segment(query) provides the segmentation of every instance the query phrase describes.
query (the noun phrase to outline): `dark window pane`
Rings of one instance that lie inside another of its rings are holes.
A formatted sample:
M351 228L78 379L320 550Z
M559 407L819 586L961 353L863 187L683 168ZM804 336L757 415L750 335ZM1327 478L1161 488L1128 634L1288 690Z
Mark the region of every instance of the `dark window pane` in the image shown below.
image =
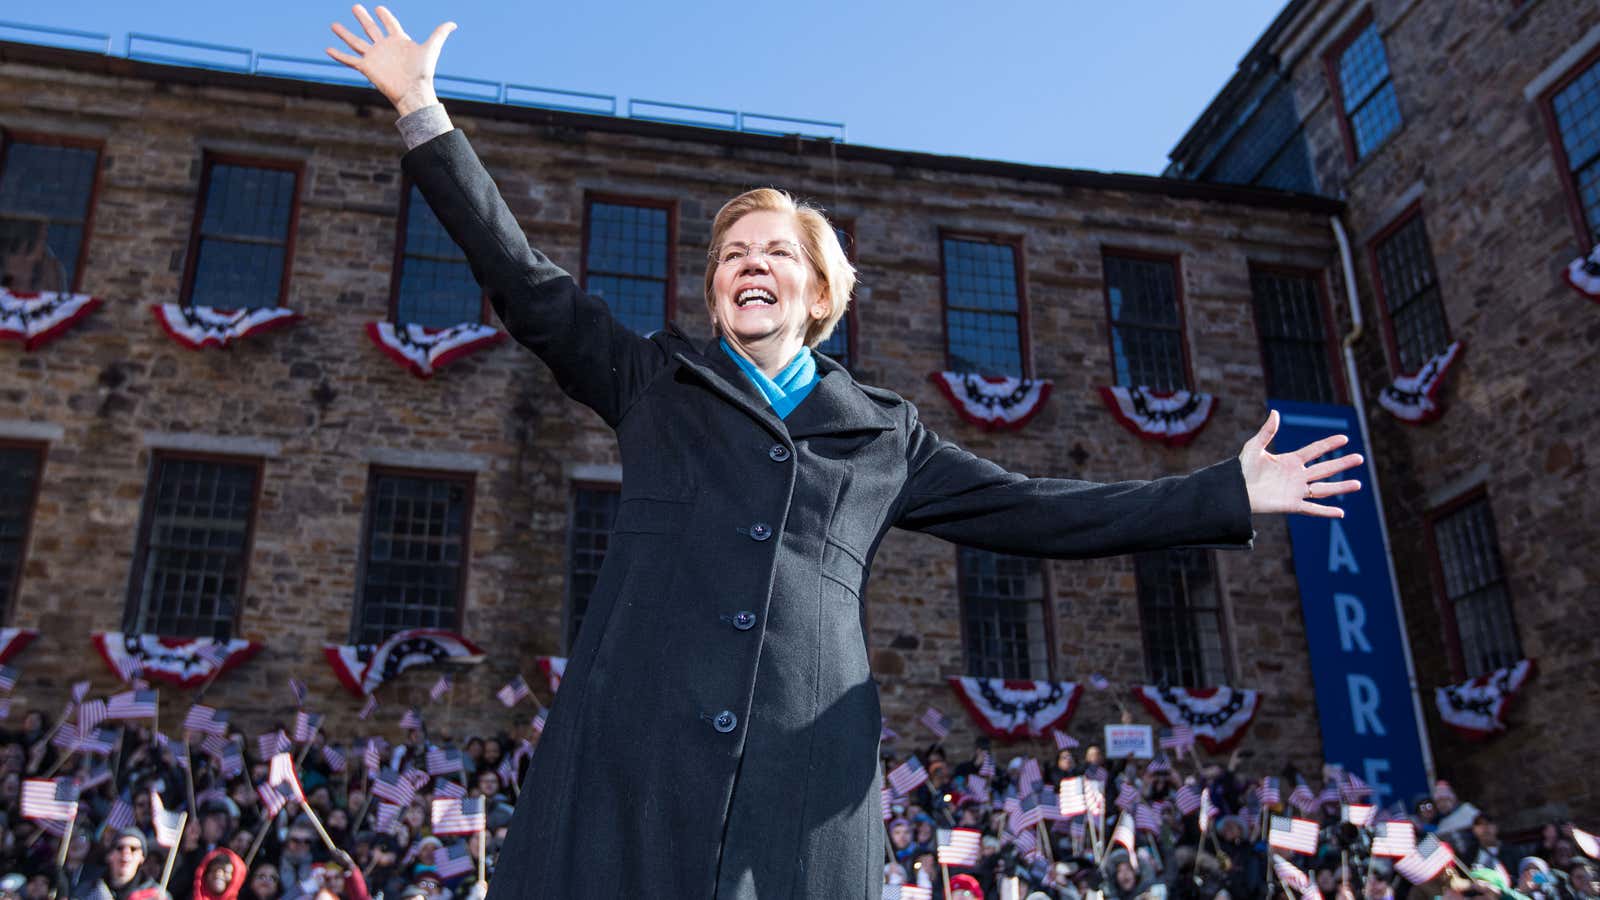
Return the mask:
M42 238L55 260L35 272L31 282L9 285L14 290L66 290L73 285L99 154L92 149L15 141L8 146L0 163L0 253L22 252Z
M401 323L438 328L482 321L482 292L472 275L464 254L449 236L415 185L409 191L396 311L396 320Z
M643 335L665 326L670 255L667 209L602 202L590 202L585 267L587 291L603 297L619 320Z
M1186 389L1188 385L1184 368L1175 269L1170 261L1119 257L1107 255L1104 259L1116 384L1124 386L1142 386L1164 391Z
M1207 687L1227 681L1219 596L1209 553L1195 548L1135 554L1135 565L1149 674L1155 683L1178 687Z
M851 358L849 334L851 316L848 314L840 319L830 337L817 346L817 350L848 368L854 364ZM854 259L854 247L850 234L844 229L834 226L834 232L847 257Z
M213 162L203 203L194 279L188 298L190 304L232 309L274 306L279 303L297 176L293 171Z
M1595 62L1551 98L1552 109L1578 190L1580 202L1590 229L1591 239L1600 240L1600 62Z
M1393 329L1400 368L1404 373L1414 373L1431 357L1444 350L1450 341L1427 235L1421 216L1414 216L1376 247L1379 275Z
M1314 191L1316 185L1309 166L1309 157L1290 86L1284 82L1273 86L1260 103L1246 113L1248 117L1232 135L1226 148L1212 165L1204 180L1238 184L1259 184L1290 190Z
M1331 403L1336 402L1333 379L1329 367L1328 347L1320 295L1314 279L1298 275L1252 271L1252 290L1263 355L1269 397L1275 399Z
M1042 563L1039 559L1005 555L961 546L959 550L958 566L968 674L972 676L1023 679L1049 679L1049 653L1044 624L1044 583Z
M1446 598L1453 606L1467 676L1474 677L1515 662L1522 657L1490 506L1486 498L1481 498L1434 522L1436 550L1443 576Z
M584 615L607 551L620 497L617 489L595 488L579 488L574 490L569 531L569 548L567 574L568 593L567 650L575 646Z
M13 608L21 577L21 566L40 471L41 455L36 449L17 447L0 447L0 625L12 621Z
M379 472L372 475L368 505L364 571L353 642L380 643L399 631L414 628L438 628L457 631L469 524L467 520L470 482L462 478L403 475Z
M169 636L230 638L241 599L258 470L254 464L157 457L147 500L143 541L136 554L134 599L128 614L127 630Z
M947 354L953 370L991 375L1019 376L1023 374L1020 326L1020 293L1014 247L1010 245L946 238L944 242L944 287L946 303Z
M1400 115L1383 43L1373 22L1339 55L1338 68L1345 113L1349 119L1358 159L1363 158L1400 125Z

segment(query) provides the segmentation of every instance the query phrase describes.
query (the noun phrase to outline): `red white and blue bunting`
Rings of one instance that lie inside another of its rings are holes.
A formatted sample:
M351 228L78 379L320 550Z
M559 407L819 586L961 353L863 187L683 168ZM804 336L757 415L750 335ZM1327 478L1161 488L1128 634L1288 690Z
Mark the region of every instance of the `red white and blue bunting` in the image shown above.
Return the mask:
M1184 390L1164 392L1145 387L1103 386L1098 389L1102 400L1115 419L1137 436L1173 447L1185 446L1195 439L1211 418L1219 402L1214 395Z
M168 638L145 634L128 634L117 632L92 633L92 642L107 666L126 684L137 678L159 681L184 689L194 688L241 665L258 654L263 647L259 643L242 639L221 641L210 638Z
M427 379L447 363L504 340L505 334L492 326L475 323L464 323L444 328L431 328L410 324L397 324L381 321L368 323L365 330L370 339L388 356L420 378Z
M1014 430L1022 428L1042 409L1052 390L1051 381L942 371L931 373L929 378L950 402L962 419L985 430Z
M396 634L380 645L324 645L324 655L341 684L357 696L368 696L384 682L411 668L445 663L462 664L477 664L485 659L484 651L471 641L454 632L432 629L411 629Z
M6 664L28 646L40 633L34 629L10 627L0 629L0 665Z
M1576 290L1593 301L1600 302L1600 243L1587 256L1574 259L1564 271L1565 280Z
M1527 659L1459 684L1436 688L1436 703L1442 720L1460 734L1470 740L1480 741L1506 729L1504 715L1509 703L1535 670L1534 660Z
M285 308L271 307L240 309L221 309L205 306L187 306L169 303L152 305L152 312L157 321L173 340L192 350L200 350L207 346L224 347L257 333L289 325L300 318L299 314Z
M1053 729L1063 728L1072 717L1083 692L1082 686L1077 683L993 678L949 677L948 682L960 702L980 729L992 738L1008 740L1045 736Z
M562 657L544 656L537 658L537 664L540 670L546 677L548 686L551 694L556 694L562 682L567 664L567 658Z
M1156 719L1166 726L1186 725L1191 728L1196 741L1212 753L1229 752L1242 739L1258 710L1260 699L1258 691L1235 689L1225 686L1189 689L1146 685L1134 687L1134 694Z
M1380 391L1379 404L1404 423L1419 424L1432 421L1444 413L1436 401L1436 396L1442 386L1443 378L1464 347L1458 339L1425 363L1416 374L1398 376L1391 385L1386 386Z
M0 287L0 339L21 340L25 351L31 351L65 331L87 316L102 304L99 299L85 294L54 293L47 295L36 293L12 292Z

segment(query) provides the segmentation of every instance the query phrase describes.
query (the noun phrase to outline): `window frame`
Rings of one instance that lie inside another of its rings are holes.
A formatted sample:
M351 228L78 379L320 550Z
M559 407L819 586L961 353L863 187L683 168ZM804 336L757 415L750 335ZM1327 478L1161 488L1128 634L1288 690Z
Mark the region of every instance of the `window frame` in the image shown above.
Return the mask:
M577 634L572 631L573 593L573 582L571 565L575 546L575 535L573 523L578 493L582 491L605 492L617 495L620 506L621 483L617 482L585 479L570 480L567 496L566 534L563 567L563 600L561 614L561 644L564 653L570 656L575 646ZM609 557L610 547L608 542L607 553Z
M1402 371L1399 348L1395 334L1390 300L1383 277L1378 248L1413 220L1422 218L1422 200L1417 199L1367 241L1367 257L1374 291L1382 317L1384 342L1391 378L1417 373ZM1439 276L1438 263L1424 218L1423 225L1430 260L1436 280L1434 286L1438 292L1440 313L1448 339L1454 340L1454 330L1450 323L1442 282Z
M471 562L471 541L475 503L477 472L385 465L369 464L359 535L360 545L355 577L354 592L348 636L350 644L359 644L364 602L365 581L368 568L375 489L379 478L385 476L455 481L465 483L461 562L458 577L454 631L463 631Z
M1357 17L1323 53L1322 61L1329 88L1334 111L1339 124L1347 165L1353 168L1366 159L1374 157L1401 130L1407 120L1402 109L1400 113L1400 123L1376 144L1372 146L1366 156L1358 155L1349 111L1345 110L1344 87L1339 74L1339 58L1358 39L1368 26L1375 26L1374 11L1369 7ZM1389 63L1387 42L1381 29L1376 33L1383 44L1386 65L1389 69L1388 82L1395 84L1393 66ZM1399 91L1395 89L1395 103L1399 107Z
M852 290L846 312L842 320L847 328L846 341L846 359L838 360L848 371L855 372L858 360L858 334L856 292ZM844 248L846 257L853 266L857 266L857 254L856 247L857 239L854 219L835 218L829 220L830 225L845 232L849 239L849 246Z
M1309 280L1313 283L1325 331L1324 341L1334 393L1334 403L1348 405L1349 393L1339 349L1340 343L1331 304L1327 270L1272 263L1264 263L1247 259L1247 273L1251 286L1251 310L1257 345L1267 396L1271 398L1270 386L1267 382L1268 367L1263 334L1254 294L1254 277L1256 273Z
M28 498L19 541L19 548L14 575L5 595L11 600L6 609L0 611L0 626L11 626L15 620L26 561L48 458L49 442L24 440L0 437L0 450L34 450L36 462L32 495Z
M83 222L83 234L77 257L74 263L72 280L67 288L70 293L80 293L92 235L95 215L98 204L104 169L105 151L104 140L76 136L6 128L0 127L0 174L4 171L11 146L15 143L35 144L93 150L97 155Z
M202 169L193 212L182 277L177 302L184 307L193 305L193 292L202 237L201 230L210 189L213 169L218 164L293 172L294 183L284 244L284 257L277 306L287 306L301 204L305 164L299 160L203 150L201 163Z
M1182 365L1186 383L1182 390L1194 391L1196 383L1193 370L1187 324L1182 253L1167 253L1135 249L1112 245L1101 245L1100 252L1102 292L1105 313L1107 349L1112 385L1117 384L1115 337L1116 322L1113 317L1110 300L1110 286L1104 261L1109 257L1172 263L1174 278L1174 298L1178 314L1177 330L1182 356Z
M583 211L581 226L579 280L580 288L589 294L589 267L590 231L592 208L595 203L641 207L665 210L667 215L666 264L666 279L662 329L675 320L677 303L678 206L677 200L638 195L586 190L583 196Z
M1025 235L941 227L937 230L940 295L940 317L943 340L944 370L954 372L950 341L949 320L950 309L945 244L946 240L952 240L1008 246L1012 248L1017 288L1017 324L1020 371L1015 376L1026 379L1032 378L1034 370L1030 334Z
M1218 680L1212 685L1168 685L1175 687L1212 687L1235 682L1237 674L1237 661L1230 628L1230 606L1228 596L1224 589L1217 551L1198 547L1169 547L1164 549L1146 552L1156 553L1189 552L1205 554L1217 600L1216 615L1222 671L1217 674ZM1138 619L1145 676L1152 685L1160 683L1152 665L1154 655L1151 651L1150 632L1146 625L1144 604L1139 582L1137 554L1130 554L1128 558L1133 569L1134 583L1134 602ZM1184 596L1185 609L1192 620L1193 614L1187 591Z
M169 460L252 466L255 471L255 486L241 551L242 560L239 573L239 596L229 628L230 637L237 636L248 596L248 581L265 474L265 459L261 457L184 450L152 449L148 461L139 523L124 604L121 626L126 633L133 630L139 615L142 598L140 588L146 571L154 505L157 496L155 479L160 463Z
M1536 102L1553 154L1566 198L1566 205L1578 242L1578 255L1586 255L1600 240L1600 230L1591 229L1582 204L1582 200L1553 106L1554 97L1592 67L1600 64L1600 46L1596 46L1575 63L1537 97Z
M1479 501L1489 504L1490 521L1495 524L1495 552L1500 555L1503 576L1507 587L1507 615L1511 622L1519 650L1522 649L1521 630L1516 618L1516 607L1510 595L1509 586L1511 579L1504 555L1500 553L1498 524L1494 518L1494 508L1488 497L1487 484L1481 483L1425 511L1423 515L1424 535L1428 557L1430 587L1444 632L1444 643L1448 662L1455 680L1460 681L1468 677L1454 601L1448 597L1442 557L1439 551L1437 528L1438 522Z
M389 293L387 305L386 320L393 324L400 324L397 317L406 251L406 240L409 222L411 192L416 183L409 174L403 174L401 179L398 211L396 221L396 235ZM489 324L492 308L487 290L480 290L479 324Z
M1041 595L1039 600L1043 625L1043 641L1046 653L1046 680L1056 680L1058 671L1051 567L1049 559L1039 558L1041 582ZM976 671L968 654L969 640L968 617L966 607L967 599L964 593L965 571L962 564L962 549L969 549L1005 556L1018 556L976 548L964 548L956 544L953 548L956 557L955 562L957 615L960 625L959 635L963 674L970 674Z

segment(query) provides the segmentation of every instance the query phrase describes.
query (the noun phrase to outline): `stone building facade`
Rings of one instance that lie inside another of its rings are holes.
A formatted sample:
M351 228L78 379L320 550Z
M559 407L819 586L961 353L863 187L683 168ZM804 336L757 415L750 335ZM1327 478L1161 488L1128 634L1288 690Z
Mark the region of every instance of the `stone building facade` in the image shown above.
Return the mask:
M1298 188L1345 200L1344 221L1356 250L1358 288L1368 328L1355 345L1398 575L1438 773L1507 826L1528 827L1553 817L1591 817L1600 811L1600 784L1578 750L1600 727L1600 651L1588 632L1586 603L1600 595L1600 529L1592 446L1600 430L1584 392L1600 375L1600 325L1595 306L1563 282L1563 271L1600 241L1600 8L1581 2L1314 1L1289 3L1172 155L1170 175L1198 180ZM1509 733L1485 743L1468 743L1439 721L1429 690L1525 657L1536 659L1539 673L1511 709ZM1378 388L1456 339L1466 347L1443 386L1444 416L1424 426L1402 425L1373 403Z
M0 44L0 119L13 167L21 146L83 145L95 155L81 250L69 279L105 304L59 338L31 352L0 348L0 435L12 460L36 459L36 479L10 478L10 552L5 621L43 634L20 658L19 702L52 708L65 685L84 676L109 690L112 676L90 651L88 633L156 622L259 640L262 655L220 680L209 696L252 732L293 712L286 679L303 678L335 735L354 733L359 701L340 691L320 649L389 626L360 612L384 587L373 573L405 544L439 580L431 597L460 597L440 619L485 646L489 661L460 679L449 701L425 703L432 674L407 674L379 691L384 730L414 701L458 732L492 730L510 721L492 693L518 670L537 683L532 657L565 652L572 624L573 559L599 547L604 502L586 492L619 479L613 437L595 416L564 398L534 356L507 343L459 360L424 381L398 367L362 335L365 324L390 318L398 265L449 264L447 247L412 253L393 114L373 91L150 63L18 43ZM1266 394L1252 311L1251 267L1292 267L1341 295L1329 220L1341 204L1308 194L998 163L471 101L448 101L534 244L594 285L607 271L664 289L668 314L691 334L709 334L701 287L710 218L723 200L751 186L777 185L820 203L848 230L860 275L848 362L859 379L904 393L937 431L1022 473L1110 480L1188 471L1234 454L1263 418ZM1194 677L1260 690L1265 698L1250 737L1261 761L1315 767L1321 756L1286 526L1263 519L1253 553L1196 553L1183 568L1167 560L1024 563L971 559L969 586L1036 599L988 598L984 617L1022 623L1007 657L1021 675L1079 681L1096 671L1122 686L1152 681L1151 648L1203 630L1218 637L1191 666ZM891 723L910 744L927 736L913 723L929 702L957 712L944 678L977 670L955 547L925 536L895 532L878 553L864 611L870 654ZM1055 382L1047 408L1021 431L987 433L961 421L927 377L948 365L944 275L951 255L976 249L1014 261L1023 312L1013 318L1021 373ZM1222 399L1214 419L1191 445L1177 450L1135 438L1104 410L1095 388L1115 382L1104 259L1152 262L1176 280L1176 376ZM236 562L199 594L238 598L215 615L152 609L151 519L195 514L152 509L157 474L236 513L219 554ZM173 342L152 320L149 304L198 301L207 277L224 296L268 296L304 316L295 326L198 353ZM283 259L280 282L235 284L195 252L234 241ZM260 215L287 240L228 232L229 213L200 200L237 188L255 210L286 183L292 203ZM1114 694L1090 692L1073 725L1081 740L1118 715ZM594 244L619 240L597 221L667 236L604 259ZM219 463L235 478L222 504ZM972 730L960 728L951 744L969 748ZM249 191L227 183L257 170ZM628 268L656 252L665 265Z

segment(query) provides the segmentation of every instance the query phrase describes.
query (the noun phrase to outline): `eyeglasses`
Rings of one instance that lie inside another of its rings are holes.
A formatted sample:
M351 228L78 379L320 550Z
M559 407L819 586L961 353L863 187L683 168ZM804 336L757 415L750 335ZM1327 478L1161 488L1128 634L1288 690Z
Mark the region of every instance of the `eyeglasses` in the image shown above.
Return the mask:
M112 852L135 853L143 853L143 848L137 845L129 843L130 844L118 844L112 848Z
M797 262L804 258L804 250L800 245L792 241L782 240L772 240L763 245L740 242L728 242L721 245L714 256L719 266L736 265L751 257L759 256L791 262Z

